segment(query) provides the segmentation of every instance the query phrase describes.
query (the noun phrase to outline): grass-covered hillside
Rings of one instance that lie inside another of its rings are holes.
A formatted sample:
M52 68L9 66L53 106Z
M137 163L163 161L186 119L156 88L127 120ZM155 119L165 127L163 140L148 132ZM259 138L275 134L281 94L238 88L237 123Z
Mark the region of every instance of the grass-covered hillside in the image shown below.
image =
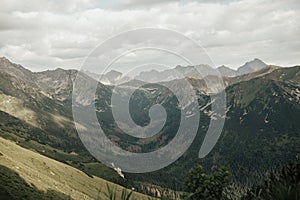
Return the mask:
M79 170L49 158L27 149L21 147L13 142L0 137L0 199L79 199L99 199L103 200L108 199L108 187L117 194L117 199L121 199L121 194L125 189L117 185L97 177L91 177ZM136 199L140 200L149 198L145 195L133 192L130 199Z

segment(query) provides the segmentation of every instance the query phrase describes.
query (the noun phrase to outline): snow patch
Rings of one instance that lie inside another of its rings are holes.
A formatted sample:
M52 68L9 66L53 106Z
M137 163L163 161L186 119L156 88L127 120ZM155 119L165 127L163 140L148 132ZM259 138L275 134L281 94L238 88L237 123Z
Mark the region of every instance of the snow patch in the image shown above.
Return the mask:
M264 120L265 124L269 123L268 116L268 114L266 115Z

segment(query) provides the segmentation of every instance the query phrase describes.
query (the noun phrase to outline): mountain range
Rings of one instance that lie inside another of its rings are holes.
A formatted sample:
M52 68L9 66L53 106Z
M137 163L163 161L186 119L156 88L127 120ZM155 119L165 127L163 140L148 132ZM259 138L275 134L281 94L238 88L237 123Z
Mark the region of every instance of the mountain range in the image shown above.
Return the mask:
M157 82L170 81L177 79L181 79L185 77L196 78L204 78L205 76L214 75L219 72L221 76L226 77L235 77L254 72L263 68L268 65L259 59L255 58L254 60L247 62L243 65L237 68L237 70L232 69L223 65L217 68L217 71L212 68L211 66L203 64L198 65L194 66L179 66L179 65L172 69L162 70L164 71L158 71L154 69L147 71L140 72L139 74L132 77L125 76L120 72L113 70L101 75L87 71L83 72L85 73L106 85L110 85L121 84L129 81L130 80L139 80L145 82L153 83Z
M232 179L238 184L243 186L260 180L258 176L270 169L274 169L294 158L300 151L299 121L300 117L300 66L284 67L266 65L258 59L248 62L235 72L223 66L219 68L223 76L227 101L225 124L220 138L217 144L209 155L203 159L198 158L199 149L208 127L210 119L215 117L210 105L211 102L204 79L198 77L188 76L184 79L190 83L196 91L201 119L197 136L188 151L174 163L167 167L154 172L142 174L133 174L125 173L125 179L121 178L116 172L97 161L85 148L79 138L73 121L72 108L72 94L74 81L79 72L86 82L96 82L92 75L72 70L57 69L40 72L32 72L2 57L0 61L0 136L7 139L14 141L19 145L79 169L87 174L94 175L128 187L136 187L137 191L146 193L150 192L149 185L154 185L181 190L183 181L189 169L197 163L202 164L208 172L214 165L224 165L232 171ZM151 106L157 103L162 103L169 115L164 128L156 135L148 139L141 139L129 136L119 129L113 118L110 103L113 81L119 79L121 75L117 71L107 74L109 84L98 83L95 102L97 116L106 134L112 142L129 151L139 153L152 151L162 147L172 140L178 128L180 118L176 106L177 100L167 89L156 84L147 84L137 90L131 98L131 114L134 121L141 126L148 124L150 119L148 113ZM174 85L178 84L178 77L174 78L174 72L167 70L158 74L154 70L137 76L144 80L148 77L155 77L146 73L152 73L158 76L163 74L165 80L170 84ZM204 65L188 67L177 66L176 70L181 71L187 75L192 75L195 70L202 69L209 77L209 67ZM84 107L93 103L83 98L75 100Z

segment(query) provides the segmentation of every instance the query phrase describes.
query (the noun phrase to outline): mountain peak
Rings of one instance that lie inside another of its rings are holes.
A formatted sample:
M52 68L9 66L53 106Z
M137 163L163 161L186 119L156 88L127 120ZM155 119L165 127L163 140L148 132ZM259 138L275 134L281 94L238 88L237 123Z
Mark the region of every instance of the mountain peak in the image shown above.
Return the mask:
M62 68L59 67L54 70L52 70L58 72L67 71ZM50 71L51 71L51 70L50 69Z
M254 61L260 61L263 62L258 58L254 58L253 62Z
M217 68L219 72L220 72L222 76L227 77L232 77L236 76L236 71L224 65L222 65Z
M0 63L4 64L3 63L9 64L13 64L9 59L3 56L1 57L0 58Z
M2 56L0 56L0 60L2 61L3 60L8 60L6 57Z
M259 70L267 66L268 65L261 60L257 58L256 58L252 60L247 62L242 66L238 68L237 73L239 75L241 75L254 72L255 71Z
M123 74L121 72L114 70L112 70L108 72L104 75L113 76L120 76Z
M228 68L224 65L222 65L217 68Z
M0 66L2 70L0 71L3 73L7 73L13 76L17 76L16 77L23 75L25 72L25 74L29 74L32 72L30 71L19 64L16 64L12 62L7 58L3 56L4 57L0 57Z
M261 59L255 58L254 59L245 63L244 65L249 64L258 63L262 64L266 66L267 64L262 61Z

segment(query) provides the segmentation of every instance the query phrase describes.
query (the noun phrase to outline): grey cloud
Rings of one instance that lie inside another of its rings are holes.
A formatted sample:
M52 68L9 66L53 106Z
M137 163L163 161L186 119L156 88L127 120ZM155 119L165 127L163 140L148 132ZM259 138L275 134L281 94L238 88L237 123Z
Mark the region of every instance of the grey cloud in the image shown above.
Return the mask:
M97 0L64 0L63 2L59 2L55 0L21 0L23 1L15 0L1 0L0 12L11 12L16 11L31 12L38 11L38 12L42 11L53 12L70 13L83 10L89 8L95 7L97 4Z
M206 49L213 61L218 65L224 64L235 67L246 61L257 57L269 63L286 65L299 64L299 57L300 47L299 43L300 27L300 8L297 0L275 1L259 0L226 1L226 3L197 1L175 1L169 0L163 1L129 0L118 5L124 7L118 10L102 9L92 0L78 1L68 1L63 5L52 3L55 1L39 0L26 1L2 0L0 10L0 56L6 56L13 60L33 67L34 70L40 69L60 67L70 68L79 66L84 56L102 42L112 36L121 32L140 27L155 27L176 30L195 40ZM128 59L119 65L125 66L130 64ZM144 41L143 45L148 45L150 41ZM157 63L162 58L156 57ZM132 5L138 8L131 10ZM180 44L185 48L184 44Z
M170 3L180 3L180 0L113 0L108 4L110 5L107 5L103 2L99 4L102 7L108 8L114 10L127 10L148 9L159 7L163 6Z
M124 0L123 2L122 0L121 6L127 7L131 7L134 6L132 7L147 6L151 6L159 4L163 4L171 2L181 2L178 0Z

